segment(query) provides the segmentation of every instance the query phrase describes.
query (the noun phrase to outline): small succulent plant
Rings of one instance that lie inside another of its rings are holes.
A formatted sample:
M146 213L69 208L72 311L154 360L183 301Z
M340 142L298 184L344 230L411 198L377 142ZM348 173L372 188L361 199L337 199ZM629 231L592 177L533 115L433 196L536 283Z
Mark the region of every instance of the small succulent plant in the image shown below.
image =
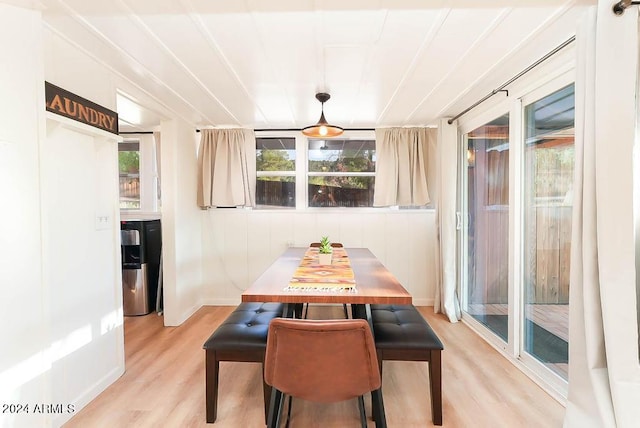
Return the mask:
M320 241L319 253L322 254L331 254L332 252L332 247L330 242L328 236L323 236Z

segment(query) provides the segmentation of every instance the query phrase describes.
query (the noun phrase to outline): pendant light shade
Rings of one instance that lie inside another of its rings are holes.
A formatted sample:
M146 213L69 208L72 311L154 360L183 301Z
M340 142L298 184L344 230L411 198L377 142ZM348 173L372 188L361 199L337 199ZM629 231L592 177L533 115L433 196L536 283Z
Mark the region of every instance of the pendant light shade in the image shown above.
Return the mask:
M321 102L322 106L320 119L315 125L309 126L301 130L303 134L309 137L318 137L320 138L335 137L340 135L344 132L343 128L329 124L325 118L323 109L324 103L330 99L330 95L327 93L317 93L315 96L317 100Z

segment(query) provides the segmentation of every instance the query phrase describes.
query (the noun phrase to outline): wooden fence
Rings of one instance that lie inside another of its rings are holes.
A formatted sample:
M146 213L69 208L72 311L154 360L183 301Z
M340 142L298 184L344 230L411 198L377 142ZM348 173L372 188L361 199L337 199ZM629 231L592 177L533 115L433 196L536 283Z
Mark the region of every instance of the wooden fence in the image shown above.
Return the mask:
M525 303L546 304L567 304L569 300L571 221L571 206L539 205L529 209L525 223L529 225L525 233L531 245L525 250L524 261ZM489 303L504 304L508 303L508 220L509 212L506 206L488 207L475 218L476 234L469 236L470 267L469 272L469 303Z
M531 151L527 157L529 177L525 181L534 186L536 197L532 205L526 208L524 215L524 242L529 244L524 251L524 260L525 303L546 304L567 304L569 296L570 252L572 207L563 198L571 187L573 176L573 163L561 162L562 157L553 152L536 152L536 156L545 156L544 163L538 158L538 167L534 168L535 157ZM476 140L475 165L469 168L468 176L470 227L468 232L469 272L469 303L487 303L508 304L509 216L508 160L510 151L484 150Z

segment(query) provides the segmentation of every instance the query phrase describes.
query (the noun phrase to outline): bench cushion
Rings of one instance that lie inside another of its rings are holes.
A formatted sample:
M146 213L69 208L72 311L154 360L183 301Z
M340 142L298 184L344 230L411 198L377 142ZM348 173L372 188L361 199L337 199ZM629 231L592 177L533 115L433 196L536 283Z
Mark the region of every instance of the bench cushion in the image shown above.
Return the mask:
M282 316L283 304L277 303L246 302L239 305L204 343L203 348L215 350L250 350L265 349L269 323L273 318Z
M379 305L371 305L371 313L374 330L375 341L377 349L436 350L442 350L443 346L440 340L424 318L413 305Z

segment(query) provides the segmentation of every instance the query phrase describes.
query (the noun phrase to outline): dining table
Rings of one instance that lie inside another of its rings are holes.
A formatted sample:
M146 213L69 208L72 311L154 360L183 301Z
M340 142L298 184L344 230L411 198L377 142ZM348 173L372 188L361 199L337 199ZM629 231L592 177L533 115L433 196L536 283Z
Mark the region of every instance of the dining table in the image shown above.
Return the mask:
M382 304L412 304L412 296L368 248L345 248L355 281L355 289L346 291L338 288L312 290L308 289L292 289L289 285L294 274L299 267L305 254L309 249L305 247L290 247L276 259L272 265L243 292L241 298L243 302L277 302L290 304L298 303L353 304L359 305Z
M294 317L294 304L350 304L354 309L354 316L368 320L373 332L370 304L386 304L405 305L412 304L412 296L368 248L345 248L339 253L346 257L343 261L334 261L332 266L323 266L309 259L314 257L313 249L306 247L289 247L242 294L242 302L275 302L284 303L283 317ZM381 388L372 392L373 417L378 428L387 427ZM327 286L323 288L322 283L312 287L300 287L296 281L305 260L310 262L303 273L318 276L327 275ZM348 279L330 280L335 276L331 268L337 268L344 261L350 269ZM342 285L335 284L342 281Z

